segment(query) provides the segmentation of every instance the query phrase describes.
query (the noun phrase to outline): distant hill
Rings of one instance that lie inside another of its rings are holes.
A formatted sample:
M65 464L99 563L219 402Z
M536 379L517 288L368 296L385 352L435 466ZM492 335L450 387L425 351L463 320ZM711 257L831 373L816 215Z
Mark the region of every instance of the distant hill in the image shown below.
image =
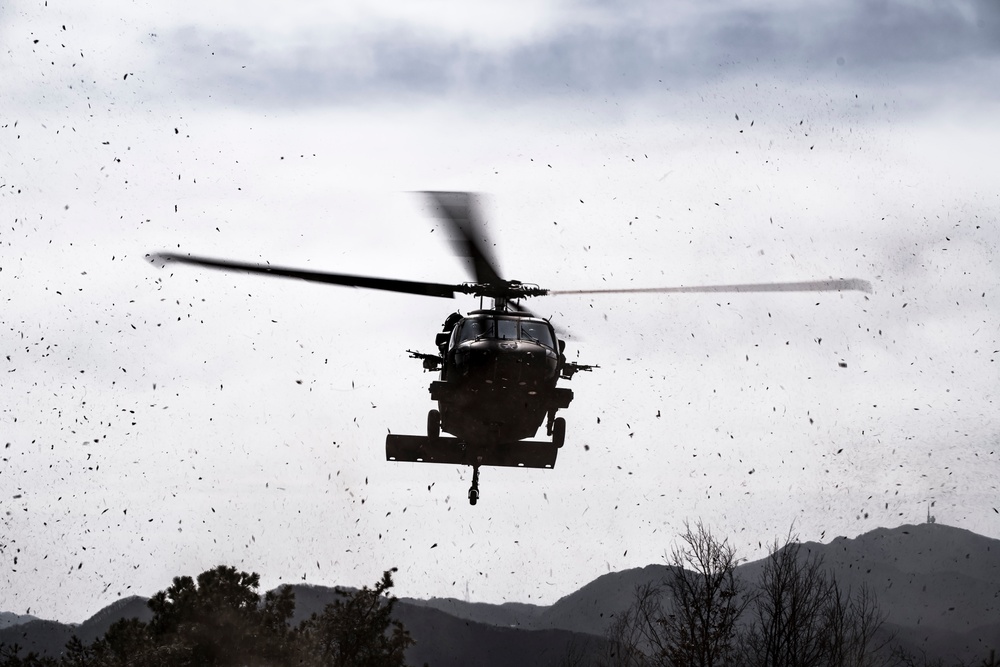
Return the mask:
M27 653L32 651L52 655L58 655L69 639L76 634L84 643L89 643L104 635L113 623L124 618L137 618L146 622L153 616L146 603L146 598L131 596L117 601L109 605L81 624L67 624L31 617L31 620L0 629L0 642L10 645L19 644Z
M888 617L886 627L904 648L930 659L977 661L987 656L991 647L1000 650L1000 541L936 523L875 530L853 539L839 537L826 544L803 542L801 556L819 555L844 589L869 585ZM603 635L614 616L629 607L637 585L662 582L672 571L667 565L651 565L601 576L550 606L510 603L495 605L439 597L428 600L401 599L396 607L397 615L418 642L406 655L410 664L456 665L557 664L570 647L596 653L604 648ZM87 642L101 636L116 619L132 617L147 620L152 616L143 597L121 599L77 626L7 614L0 616L8 625L0 625L0 642L21 644L24 648L56 655L74 633ZM295 623L322 609L337 596L333 588L295 584L296 608ZM741 565L737 573L748 582L759 578L764 560Z
M990 539L962 529L935 523L903 526L893 529L877 529L853 539L837 538L827 545L806 542L803 547L820 553L841 584L857 587L865 583L877 594L880 605L888 613L888 622L899 629L899 639L918 651L947 659L979 660L987 655L990 648L1000 649L1000 540Z
M983 659L992 647L1000 651L1000 542L959 528L928 523L888 529L880 528L851 539L839 536L827 544L812 542L802 543L801 557L818 554L843 588L856 590L865 583L877 594L880 606L887 614L887 630L895 632L898 643L914 653L947 661ZM667 565L653 565L604 575L537 613L521 614L516 621L521 627L561 629L602 636L612 618L631 604L633 592L641 584L662 582L672 570ZM738 575L747 582L759 580L765 558L738 567ZM484 618L484 612L449 600L447 610L463 618ZM425 604L436 606L437 600L427 600Z
M395 617L402 622L417 642L407 652L408 665L432 664L436 667L459 667L472 664L488 667L501 667L518 664L557 667L570 648L580 651L595 653L601 651L604 645L603 639L560 629L530 630L478 622L457 617L426 605L409 603L401 600L397 603ZM138 618L146 622L153 616L144 597L129 597L110 604L82 624L64 624L53 621L35 619L0 629L0 643L21 645L23 651L58 656L74 634L87 644L103 635L114 621L124 618ZM293 624L320 611L337 597L334 588L294 584L296 607Z
M664 565L649 565L644 568L632 569L602 575L577 591L562 598L550 606L544 606L510 603L500 605L466 602L453 599L434 598L427 600L404 599L407 604L435 608L463 619L507 627L517 627L527 629L560 629L597 636L603 636L610 620L618 613L628 608L632 601L635 588L646 582L663 580L672 569Z
M38 618L30 615L21 615L9 612L0 612L0 629L1 629L35 620L39 620Z
M521 604L493 605L482 603L468 603L452 599L436 599L432 601L400 599L395 608L395 615L404 625L417 643L407 651L407 663L414 665L430 664L436 667L460 666L474 664L486 667L517 664L558 665L569 646L584 647L591 651L597 651L604 646L603 638L587 636L583 633L556 628L538 629L519 624L517 619L534 615L547 608ZM292 586L296 602L293 625L320 611L337 597L335 588L301 584Z
M64 624L54 621L39 619L0 629L0 643L10 646L17 645L26 653L31 652L48 655L59 655L66 643L75 632L76 625Z
M651 582L658 583L664 580L671 572L671 568L665 565L649 565L643 568L627 570L603 575L571 594L562 598L552 605L539 619L542 627L561 628L603 636L606 629L615 616L629 607L632 603L635 590L640 585Z
M434 598L427 600L404 598L405 603L419 607L430 607L459 618L501 627L512 627L531 628L542 627L536 622L549 607L519 603L506 603L498 605L493 604L462 601L452 598Z
M417 642L406 654L408 665L428 664L437 667L463 667L469 665L496 667L516 665L558 666L571 648L585 648L587 653L599 654L604 645L603 638L557 629L535 630L489 625L459 618L433 608L401 603L396 606L396 616L410 632Z

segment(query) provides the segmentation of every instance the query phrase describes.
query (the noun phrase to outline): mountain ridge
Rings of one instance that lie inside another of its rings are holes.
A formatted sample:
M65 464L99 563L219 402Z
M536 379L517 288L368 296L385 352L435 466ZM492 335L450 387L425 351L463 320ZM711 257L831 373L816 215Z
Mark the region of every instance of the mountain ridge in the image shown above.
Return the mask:
M818 555L844 590L856 590L864 585L874 592L886 616L886 629L894 631L901 645L908 650L944 660L977 659L1000 644L1000 541L944 524L925 523L875 529L854 538L834 537L829 543L801 542L800 557ZM427 647L443 644L468 660L475 660L475 648L489 646L497 653L505 643L511 645L511 658L521 659L531 651L542 651L546 642L600 642L611 620L631 604L635 588L664 581L672 569L664 563L604 574L548 606L511 602L497 605L446 598L415 599L399 598L397 614L418 641L420 659L439 664L455 664ZM2 617L13 622L0 630L0 642L18 643L30 650L59 650L74 633L86 642L101 636L116 619L134 617L144 621L152 617L144 597L132 596L109 604L81 624L63 624L7 613ZM319 611L336 597L336 587L295 584L296 607L293 624ZM754 581L762 572L766 558L740 565L736 573L746 581Z

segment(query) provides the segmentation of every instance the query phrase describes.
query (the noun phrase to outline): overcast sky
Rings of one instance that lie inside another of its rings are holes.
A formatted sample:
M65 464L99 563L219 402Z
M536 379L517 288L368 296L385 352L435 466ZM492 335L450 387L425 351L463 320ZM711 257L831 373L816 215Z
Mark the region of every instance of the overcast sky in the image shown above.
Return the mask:
M398 595L549 604L607 571L661 562L686 520L702 519L752 560L791 528L804 540L829 540L926 518L1000 538L998 243L1000 8L995 2L495 2L302 2L280 10L264 2L142 3L15 0L0 7L0 316L4 344L0 382L0 586L3 610L78 622L124 594L148 595L223 562L260 573L267 588L286 581L364 586L396 566ZM147 264L144 254L164 250L415 280L462 282L470 271L455 257L421 190L476 190L504 276L560 290L851 277L871 280L874 293L546 297L531 306L569 332L569 357L602 368L574 377L566 444L553 471L483 469L480 505L467 505L468 468L384 462L385 434L422 432L432 379L405 350L429 350L446 314L475 304Z

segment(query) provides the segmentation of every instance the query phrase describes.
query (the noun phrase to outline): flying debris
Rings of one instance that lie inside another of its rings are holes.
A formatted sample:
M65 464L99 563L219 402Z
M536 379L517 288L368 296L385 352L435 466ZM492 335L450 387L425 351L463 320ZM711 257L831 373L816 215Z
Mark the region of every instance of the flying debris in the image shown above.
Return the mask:
M433 283L289 268L165 252L146 255L155 263L173 262L231 271L240 271L330 284L453 299L458 293L479 298L479 308L464 316L457 312L450 314L435 338L435 352L426 353L409 350L410 357L421 360L424 370L440 372L428 389L438 408L429 410L424 435L386 435L386 458L392 461L467 465L473 468L472 484L467 497L474 506L479 499L479 471L481 466L553 468L566 436L566 421L556 413L569 407L574 391L557 383L598 367L566 360L565 342L549 320L538 317L520 303L527 298L562 295L851 291L871 292L870 283L855 278L790 282L637 288L550 290L534 284L501 278L472 195L464 192L427 192L442 220L457 238L454 244L457 254L472 259L474 281L455 284ZM530 440L544 423L547 440Z

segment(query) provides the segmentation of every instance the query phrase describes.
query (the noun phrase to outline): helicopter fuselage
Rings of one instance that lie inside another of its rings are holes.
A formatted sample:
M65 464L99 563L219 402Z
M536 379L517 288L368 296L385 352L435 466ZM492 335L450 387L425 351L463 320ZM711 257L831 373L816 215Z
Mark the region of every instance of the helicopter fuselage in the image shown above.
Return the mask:
M520 440L534 435L547 416L552 417L557 409L567 407L572 398L572 391L556 385L565 362L552 326L547 321L509 311L479 310L456 322L446 323L446 331L439 335L440 380L430 385L431 398L439 403L440 429L470 443L489 445Z

